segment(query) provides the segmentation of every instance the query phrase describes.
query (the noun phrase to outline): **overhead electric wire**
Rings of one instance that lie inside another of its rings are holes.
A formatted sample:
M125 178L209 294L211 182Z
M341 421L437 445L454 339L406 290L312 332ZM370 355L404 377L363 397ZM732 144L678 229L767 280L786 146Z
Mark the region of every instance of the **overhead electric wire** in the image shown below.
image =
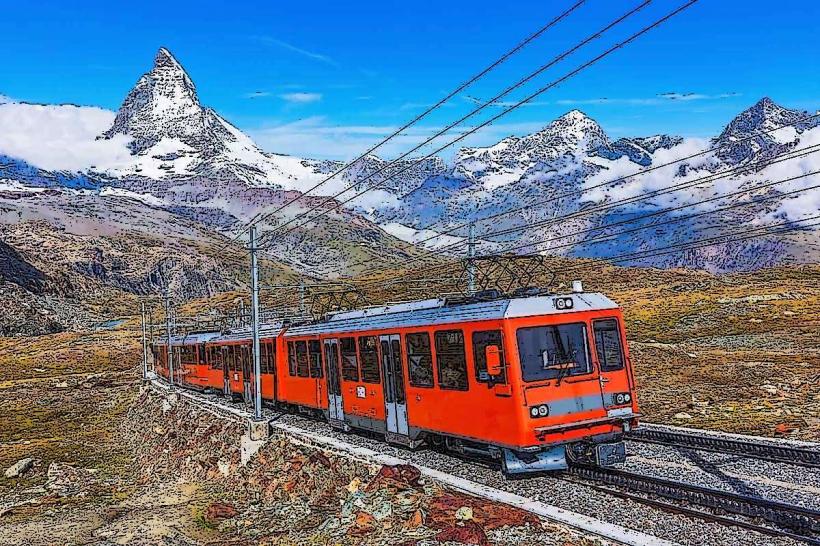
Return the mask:
M697 2L699 0L690 0L666 15L590 60L546 86L541 88L489 119L461 134L457 138L438 148L409 166L391 175L377 184L368 187L349 198L322 212L316 216L308 219L298 225L287 230L281 235L285 235L306 224L312 222L333 211L338 209L345 204L372 190L377 189L388 180L425 160L483 128L565 81L598 62L615 51L627 45L641 36L665 22ZM283 227L295 220L295 218L288 221Z
M570 219L577 219L593 213L606 211L662 195L675 192L705 183L715 182L721 179L747 171L759 166L766 167L794 159L798 159L820 151L820 144L815 144L787 152L786 156L781 156L774 159L763 159L759 161L736 166L719 173L711 173L705 176L682 182L678 184L616 201L606 202L599 205L582 209L560 218L552 218L539 222L485 233L480 236L486 238L528 229L534 227L542 227L563 222ZM422 256L413 257L398 264L398 267L405 267L415 262L425 261L436 255L450 252L456 248L468 244L463 240L431 251ZM433 264L430 269L438 267L438 264Z
M460 229L467 227L470 223L483 222L550 203L568 197L577 196L592 190L622 182L634 177L638 176L710 153L729 146L734 146L786 128L795 126L815 118L820 117L820 113L815 113L804 117L798 120L769 129L726 143L711 147L678 159L661 164L651 166L636 172L588 187L563 193L537 202L506 210L459 224L444 231L440 231L414 244L419 245L442 236L449 235ZM442 220L438 220L432 223L417 229L417 231L425 231L433 229ZM398 198L402 200L407 197L412 191Z
M692 159L696 157L728 147L737 145L786 128L795 126L820 116L820 112L802 118L795 121L762 131L758 131L751 135L735 140L728 144L722 144L661 164L651 166L636 172L587 187L567 192L539 201L518 207L503 210L481 218L476 218L471 222L464 222L446 230L435 234L412 244L418 246L437 238L450 234L459 229L466 227L471 223L484 222L533 208L539 207L564 198L582 195L587 192L617 183ZM455 243L451 243L433 251L436 253L445 247L450 248L463 245L467 241L459 241ZM371 260L365 260L351 264L349 268L367 264ZM427 230L439 222L438 221L417 230L420 232Z
M820 225L820 221L804 225L794 225L807 221L820 219L820 215L807 217L753 228L744 227L736 233L742 233L743 237L733 237L733 234L725 234L705 239L697 240L645 251L618 255L610 258L601 258L597 262L580 264L558 271L564 274L587 268L647 258L720 244L727 244L784 232L788 232L813 227ZM774 229L783 226L794 226L787 229L780 230ZM763 230L763 233L755 233Z
M599 235L593 238L577 242L567 243L549 248L548 250L554 250L574 246L585 246L611 240L615 237L626 234L654 228L682 221L763 203L787 197L811 190L820 188L820 184L766 196L688 215L678 216L660 222L638 226L630 229ZM602 230L665 214L742 194L769 188L811 176L820 174L820 169L812 172L763 184L728 194L716 196L712 198L657 211L626 220L578 231L568 234L531 242L503 249L504 253L535 246L589 232Z
M478 73L460 85L444 97L398 129L364 152L355 159L344 164L328 176L304 192L288 201L270 213L259 212L247 222L244 228L229 241L234 242L252 225L258 223L260 216L276 214L303 197L317 189L403 132L443 105L462 91L502 64L530 43L538 38L551 28L570 15L584 4L587 0L579 0L515 46Z

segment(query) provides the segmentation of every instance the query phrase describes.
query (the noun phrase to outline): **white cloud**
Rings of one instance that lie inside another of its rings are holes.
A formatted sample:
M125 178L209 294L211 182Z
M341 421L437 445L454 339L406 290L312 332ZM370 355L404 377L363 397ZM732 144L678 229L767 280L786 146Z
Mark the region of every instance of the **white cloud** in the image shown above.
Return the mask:
M268 97L272 95L272 93L268 91L256 91L252 92L243 94L243 98L250 98L248 99L259 98Z
M78 171L94 166L100 170L127 163L130 159L130 153L126 146L128 139L120 136L110 140L96 140L97 136L110 127L116 113L99 108L68 105L39 105L23 103L0 104L0 153L24 160L42 169Z
M585 200L600 202L604 200L619 201L676 185L705 178L707 180L691 187L638 202L625 208L644 208L649 204L659 208L692 205L679 213L686 214L723 207L733 203L753 200L770 191L789 192L820 184L820 175L803 176L820 170L820 151L800 158L780 161L754 173L708 180L712 172L719 175L731 168L723 165L716 169L706 169L711 165L718 165L712 152L708 152L695 158L635 176L629 176L645 169L622 157L615 162L603 161L597 162L608 167L585 181L585 187L589 189L604 183L603 187L588 190L584 195ZM762 222L781 221L783 217L793 221L814 214L820 209L820 189L812 189L787 198L758 219ZM709 141L697 139L686 139L683 143L669 150L660 149L653 156L653 165L662 165L694 154L710 147ZM820 127L799 135L789 127L771 133L780 142L799 140L796 149L820 144ZM697 202L767 183L794 178L801 177L789 182L777 184L769 189L760 190L731 197L731 201L716 200L695 205ZM681 164L688 164L685 176L678 176L678 170ZM628 176L626 180L610 186L607 182Z
M279 95L280 98L290 103L303 104L311 103L321 101L323 96L321 93L296 92L294 93L288 93Z
M718 100L742 96L735 92L710 95L709 94L691 93L668 92L659 94L654 97L622 98L611 98L605 97L585 99L562 99L554 102L558 105L569 105L573 106L586 105L601 105L605 104L620 105L646 105L646 106L667 104L672 101L679 101L683 102L709 100Z
M264 36L257 36L255 39L264 43L276 45L310 59L333 66L338 66L338 63L330 57L326 55L304 49L275 38Z
M253 129L246 131L262 149L272 152L305 157L315 157L320 154L324 158L347 160L353 159L399 128L391 125L351 125L345 126L331 124L324 116L314 116L294 122ZM543 129L543 122L527 122L523 123L496 124L485 127L437 155L446 157L460 147L491 145L512 134L527 134ZM400 156L442 129L444 127L416 125L407 129L373 152L388 159ZM423 156L455 138L470 127L457 127L410 155Z

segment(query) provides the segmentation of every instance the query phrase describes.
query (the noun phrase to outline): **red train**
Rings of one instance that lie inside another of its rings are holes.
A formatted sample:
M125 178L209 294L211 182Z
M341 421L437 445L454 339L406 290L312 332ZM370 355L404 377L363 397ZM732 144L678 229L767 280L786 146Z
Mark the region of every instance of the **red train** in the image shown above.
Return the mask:
M322 413L333 426L342 430L361 429L384 435L387 441L415 448L423 443L472 455L487 455L499 459L506 474L567 468L568 461L607 465L625 461L623 433L636 425L639 416L621 309L603 294L578 292L564 295L527 295L479 301L457 302L435 299L332 314L322 321L304 324L266 324L261 330L261 394L266 401ZM249 330L226 333L200 333L172 339L175 382L189 387L251 397L252 348ZM167 349L163 342L151 344L158 374L168 378Z

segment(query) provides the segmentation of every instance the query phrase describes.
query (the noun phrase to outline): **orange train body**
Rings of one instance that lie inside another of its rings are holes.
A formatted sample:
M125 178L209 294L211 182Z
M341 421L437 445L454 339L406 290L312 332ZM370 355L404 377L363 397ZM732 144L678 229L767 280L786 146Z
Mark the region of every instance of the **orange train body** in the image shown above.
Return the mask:
M413 447L427 442L470 454L485 454L500 460L505 471L511 474L565 468L568 463L579 462L607 465L624 461L623 433L636 426L639 415L621 308L600 293L573 293L454 303L443 300L429 300L330 315L324 321L295 325L284 324L262 325L261 334L262 397L266 401L310 411L321 411L335 428L368 430L384 435L388 441ZM226 333L203 333L172 339L174 379L178 384L252 399L252 348L249 330ZM163 342L152 345L157 373L168 379L167 348Z

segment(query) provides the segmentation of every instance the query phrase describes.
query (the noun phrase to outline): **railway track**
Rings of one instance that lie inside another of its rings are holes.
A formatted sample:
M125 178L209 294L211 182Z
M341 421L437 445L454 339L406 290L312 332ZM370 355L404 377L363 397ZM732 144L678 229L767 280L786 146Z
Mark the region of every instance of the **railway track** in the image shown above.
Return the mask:
M627 438L633 441L714 452L731 454L779 463L794 464L814 468L820 468L820 451L784 445L777 445L680 431L674 431L651 428L639 428L628 434Z
M820 546L820 511L752 496L712 489L670 480L620 470L581 466L572 466L567 472L572 477L604 486L595 485L596 489L658 507L727 525L737 526L769 535L785 537ZM764 520L775 527L757 524L751 521L732 518L716 513L699 510L678 503L701 506L720 512L742 516L751 520ZM656 500L642 495L649 495L663 498L667 501Z

